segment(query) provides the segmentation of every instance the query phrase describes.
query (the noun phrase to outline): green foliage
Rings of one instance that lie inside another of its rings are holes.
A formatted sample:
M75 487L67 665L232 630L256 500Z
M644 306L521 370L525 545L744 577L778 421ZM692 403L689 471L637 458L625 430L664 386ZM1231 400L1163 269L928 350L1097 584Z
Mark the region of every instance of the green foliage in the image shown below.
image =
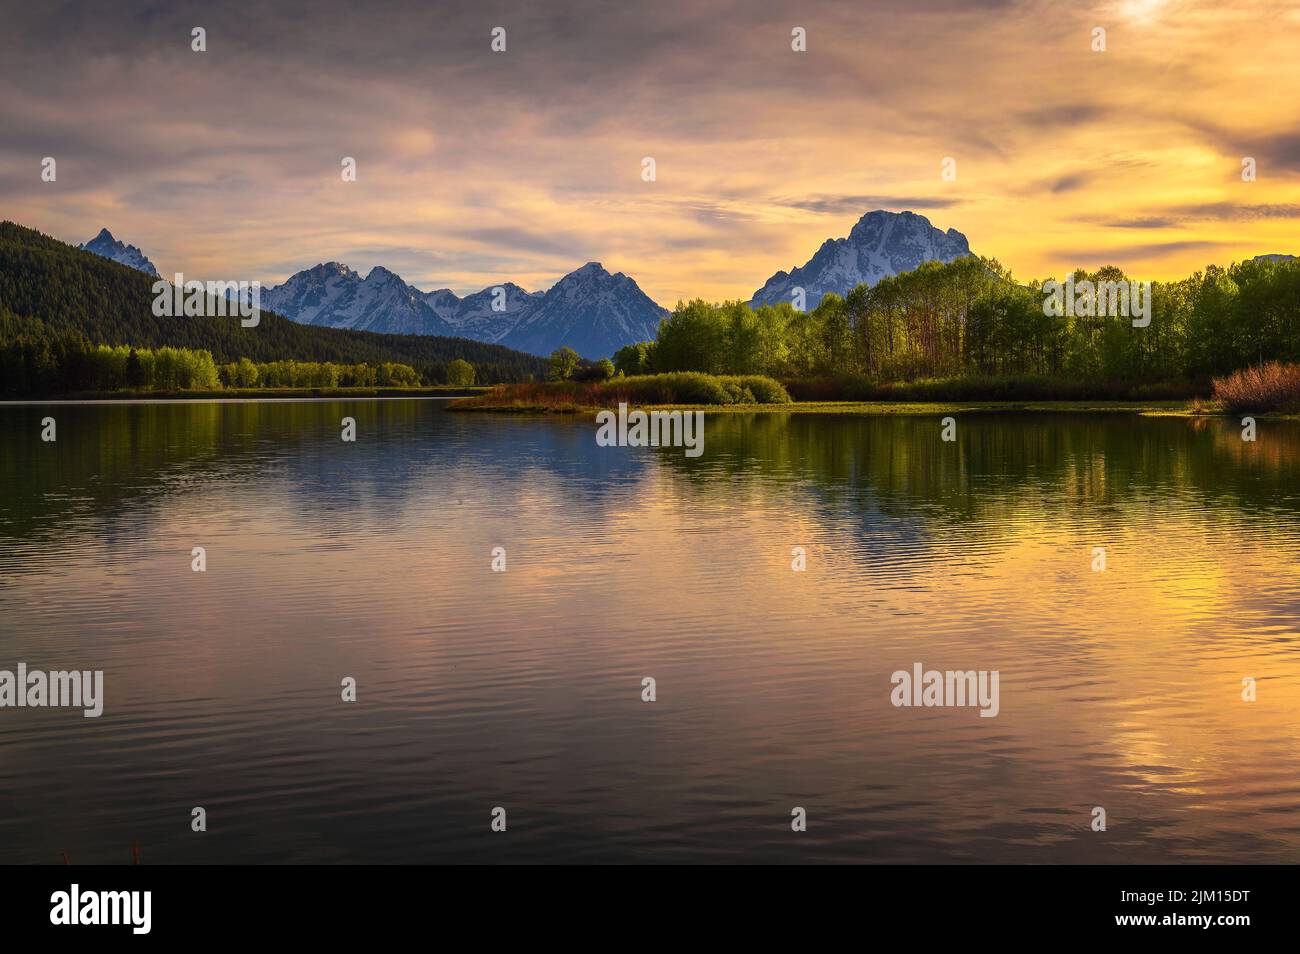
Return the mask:
M653 363L656 346L654 341L630 344L625 346L617 351L613 358L613 363L617 373L627 376L634 376L650 374L656 370Z
M440 383L447 379L447 367L456 358L474 364L478 380L489 383L533 380L545 375L546 360L498 346L458 338L382 334L302 325L263 310L257 327L242 327L238 318L157 317L152 313L154 278L8 221L0 224L0 391L11 394L42 394L90 390L92 346L119 347L133 348L155 351L164 347L207 352L217 365L238 364L241 357L255 363L293 361L343 366L364 364L378 370L387 364L415 370L417 382ZM141 374L140 366L123 364L123 375ZM409 381L407 371L398 371L394 380Z
M228 376L223 372L223 381L233 386L241 388L251 388L256 387L261 379L261 375L257 366L247 358L242 358L236 363L228 366L231 370Z
M618 377L602 382L561 381L500 386L488 394L456 402L461 407L524 408L568 409L582 407L615 407L619 404L640 405L689 404L708 405L790 403L790 396L779 382L760 376L717 376L696 372L677 372L657 375Z
M715 306L697 299L687 303L679 303L672 313L661 321L657 334L655 356L657 370L666 372L677 371L698 371L712 374L722 371L726 361L727 344L724 312L733 302Z
M207 350L167 347L152 349L90 344L84 338L55 338L56 347L47 350L20 337L0 344L0 393L33 394L128 390L185 391L209 391L224 388L327 388L361 386L412 386L420 384L418 371L408 365L389 362L378 366L290 361L255 363L246 358L218 366Z
M828 295L809 313L796 312L788 302L754 309L744 302L682 302L662 321L656 339L620 348L611 364L623 380L668 372L763 376L785 380L860 379L871 383L1044 378L1074 382L1201 382L1267 361L1300 362L1300 261L1245 261L1226 268L1213 265L1181 281L1154 284L1151 325L1135 329L1127 318L1044 315L1042 284L1018 285L996 261L969 257L946 263L931 262L843 296ZM256 328L242 328L238 318L160 318L152 315L152 278L6 221L0 225L0 393L41 394L94 390L105 380L114 387L164 387L163 382L218 380L232 386L369 386L416 383L462 383L466 364L481 383L603 378L605 366L584 364L572 349L561 348L547 360L491 345L460 339L412 335L384 335L300 325L264 311ZM1127 280L1118 268L1074 275L1095 282ZM308 379L311 385L280 383Z
M581 360L577 352L572 348L565 346L555 350L549 358L548 379L552 381L565 381L572 377L574 373L578 368Z
M1153 284L1151 325L1135 329L1128 317L1046 316L1042 284L1018 285L995 260L964 258L948 263L926 262L916 269L850 291L845 297L826 295L812 312L798 313L787 303L753 309L741 302L683 302L660 324L655 353L655 370L762 374L786 380L860 379L875 383L935 380L989 383L994 378L1062 380L1087 383L1160 382L1208 382L1209 377L1269 359L1300 361L1300 261L1246 261L1225 269L1213 266L1180 282ZM1107 267L1091 273L1076 271L1075 281L1111 282L1129 280L1119 268ZM637 356L625 348L614 357L617 366L633 367Z
M475 385L476 371L473 365L467 361L457 358L447 364L447 383L452 385L465 386Z

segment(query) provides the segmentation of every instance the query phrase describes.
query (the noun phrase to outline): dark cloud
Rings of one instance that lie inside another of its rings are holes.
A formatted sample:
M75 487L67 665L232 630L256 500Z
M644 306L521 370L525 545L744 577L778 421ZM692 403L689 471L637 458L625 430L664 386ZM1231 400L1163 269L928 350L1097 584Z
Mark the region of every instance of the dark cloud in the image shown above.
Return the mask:
M1055 194L1074 191L1087 186L1095 177L1095 173L1088 171L1077 171L1059 177L1049 184L1049 190Z
M1300 132L1296 132L1297 118L1294 114L1276 119L1275 130L1246 130L1226 125L1222 117L1216 114L1208 117L1184 112L1179 115L1179 121L1216 151L1229 158L1225 163L1225 175L1240 182L1241 160L1248 157L1256 159L1258 181L1265 182L1274 177L1300 175Z
M494 227L490 228L459 228L450 230L450 234L461 237L495 250L506 249L522 250L567 259L582 257L585 246L581 238L542 233L519 227Z
M1049 131L1065 127L1071 127L1103 121L1113 114L1110 105L1082 102L1076 102L1070 104L1017 111L1012 118L1016 125L1040 131Z
M1111 228L1134 229L1162 229L1179 227L1179 222L1173 218L1153 217L1105 220L1098 223Z
M1126 246L1119 248L1057 248L1051 254L1057 260L1080 263L1116 263L1121 264L1139 262L1145 259L1156 258L1176 253L1204 248L1217 248L1220 242L1205 240L1186 240L1180 241L1158 242Z
M823 214L838 215L861 215L877 209L900 211L915 209L946 209L960 204L961 200L942 196L836 195L814 195L800 198L784 198L776 200L777 204Z
M1193 220L1236 221L1245 221L1261 219L1292 218L1300 218L1300 204L1261 204L1247 205L1225 202L1176 205L1169 209L1172 214ZM1249 184L1243 183L1243 188L1250 188Z
M1254 155L1263 168L1257 168L1257 175L1267 176L1276 169L1292 174L1300 174L1300 132L1289 131L1270 136L1266 136L1256 142L1253 153L1243 153Z

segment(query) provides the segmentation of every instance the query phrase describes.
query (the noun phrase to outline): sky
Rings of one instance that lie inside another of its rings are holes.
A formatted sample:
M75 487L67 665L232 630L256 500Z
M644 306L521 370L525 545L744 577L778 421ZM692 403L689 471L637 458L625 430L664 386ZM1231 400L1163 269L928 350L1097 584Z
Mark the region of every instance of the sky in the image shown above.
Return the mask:
M381 264L424 291L446 286L463 295L507 280L538 291L589 260L629 275L655 300L749 298L776 270L794 268L872 209L911 210L967 235L973 252L997 259L1021 281L1116 263L1137 280L1169 279L1264 252L1300 253L1300 0L1123 0L1097 3L978 0L531 2L187 2L124 0L110 4L0 1L0 215L72 243L88 241L103 227L144 251L165 275L274 283L322 261L341 261L363 273ZM356 181L342 181L343 157L356 159ZM56 182L40 178L46 156L56 158ZM491 50L493 28L505 28L505 52ZM193 28L206 30L206 52L192 50ZM806 52L791 49L794 28L806 30ZM1256 181L1242 181L1243 157L1255 161ZM1093 51L1096 27L1105 29L1105 52ZM942 177L944 158L955 159L955 179ZM654 158L654 181L643 178L644 157Z

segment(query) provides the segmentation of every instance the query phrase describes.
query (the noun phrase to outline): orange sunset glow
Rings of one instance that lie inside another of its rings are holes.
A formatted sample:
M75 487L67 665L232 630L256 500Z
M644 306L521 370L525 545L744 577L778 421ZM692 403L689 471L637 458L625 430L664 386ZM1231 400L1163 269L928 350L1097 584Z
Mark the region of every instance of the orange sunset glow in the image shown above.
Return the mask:
M271 284L320 261L343 261L361 272L382 263L419 288L473 291L506 279L536 291L589 259L630 275L662 305L693 297L746 299L774 272L804 262L826 238L844 236L865 211L910 209L968 236L973 252L997 259L1024 280L1112 263L1145 280L1171 279L1258 254L1300 252L1295 226L1300 210L1299 61L1293 54L1300 12L1293 4L1236 0L1134 0L1093 6L1046 2L885 3L592 5L584 15L488 3L411 11L320 8L305 27L288 9L257 20L257 29L219 6L201 17L212 41L202 56L167 38L188 35L195 14L166 12L130 25L89 12L69 23L38 6L17 12L10 28L36 39L6 58L0 149L4 214L75 244L104 227L147 250L163 273L243 275ZM60 160L58 183L41 182L38 162L51 154ZM486 56L492 26L508 30L507 51ZM357 182L339 182L342 157L357 159ZM807 52L790 48L795 27L806 30ZM644 157L656 160L655 181L642 180ZM944 158L955 159L956 180L940 177ZM1254 159L1256 180L1242 181L1245 158ZM1094 51L1097 27L1105 30L1105 51Z

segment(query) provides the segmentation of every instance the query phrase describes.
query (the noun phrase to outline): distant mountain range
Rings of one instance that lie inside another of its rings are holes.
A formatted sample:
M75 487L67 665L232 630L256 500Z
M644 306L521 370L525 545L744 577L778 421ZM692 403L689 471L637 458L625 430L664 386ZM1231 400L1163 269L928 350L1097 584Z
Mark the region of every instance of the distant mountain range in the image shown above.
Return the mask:
M877 210L864 215L845 238L827 240L807 263L788 272L779 271L754 293L751 303L754 307L782 302L791 302L796 288L804 288L806 310L815 308L825 294L834 293L842 295L859 284L874 285L883 278L911 270L930 260L946 262L971 254L967 238L952 228L945 232L933 227L927 218L909 211L899 213Z
M462 298L446 288L425 292L413 287L387 268L378 265L363 277L344 264L330 261L296 273L281 285L262 289L262 306L302 324L385 333L457 336L545 356L565 345L587 358L607 357L626 344L653 339L667 310L649 298L629 276L607 272L599 262L590 262L567 275L546 292L531 292L508 280ZM843 294L860 282L871 284L932 259L947 261L970 252L965 236L955 230L939 231L922 215L877 210L864 215L846 238L828 240L804 266L775 274L753 295L754 306L791 300L795 286L805 288L805 307L812 309L828 291ZM154 266L137 248L120 243L105 229L83 248L156 276Z
M153 314L155 272L142 261L129 266L8 221L0 221L0 343L19 340L56 354L65 346L76 347L79 339L98 344L151 348L166 346L207 350L219 365L245 357L256 362L288 360L378 365L387 362L409 364L431 382L446 382L449 362L460 358L475 366L479 383L514 382L543 379L549 367L543 358L489 343L457 337L402 334L380 334L340 328L315 327L289 320L264 306L256 328L243 327L238 317L173 318ZM102 248L114 241L110 235L107 242L90 242Z
M612 275L596 262L591 262L565 276L547 292L530 292L509 281L461 298L447 288L423 293L380 265L363 277L342 263L329 262L298 272L281 285L261 290L261 307L303 324L391 334L415 334L466 338L544 356L565 345L587 358L608 357L625 344L653 339L667 311L644 294L633 279L620 273ZM106 230L81 248L157 276L152 264L135 247L122 245Z
M296 273L281 285L262 289L262 306L302 324L386 333L461 337L543 356L565 345L587 358L608 357L625 344L653 339L666 310L646 296L633 279L621 273L611 274L597 262L590 262L565 276L546 292L531 292L510 281L461 297L445 288L423 293L380 265L363 277L344 264L330 261ZM946 262L972 254L966 236L954 229L939 230L922 214L876 210L864 214L845 238L828 239L804 265L775 273L752 295L752 306L793 301L796 288L804 289L804 308L811 310L829 293L844 294L859 284L872 286L885 277L911 270L928 261ZM121 243L106 228L82 248L155 276L158 272L138 248ZM1266 254L1259 259L1283 260L1291 256Z
M383 267L375 267L364 278L344 264L330 261L293 274L284 284L261 290L261 306L303 324L385 333L451 336L456 333L424 300L420 292L408 285L397 275Z
M283 284L262 292L262 306L302 323L388 333L454 336L496 344L538 355L548 355L560 346L569 346L585 358L605 358L627 343L652 339L667 311L647 297L630 277L609 272L593 261L565 276L550 291L532 293L509 281L461 298L447 288L422 293L385 268L375 267L363 278L345 265L330 262L296 273Z
M505 282L500 285L487 288L462 298L445 288L422 294L425 303L462 336L487 342L500 343L518 323L523 311L532 307L544 296L541 292L529 292L513 282ZM499 301L503 307L499 311L493 308L494 301Z

